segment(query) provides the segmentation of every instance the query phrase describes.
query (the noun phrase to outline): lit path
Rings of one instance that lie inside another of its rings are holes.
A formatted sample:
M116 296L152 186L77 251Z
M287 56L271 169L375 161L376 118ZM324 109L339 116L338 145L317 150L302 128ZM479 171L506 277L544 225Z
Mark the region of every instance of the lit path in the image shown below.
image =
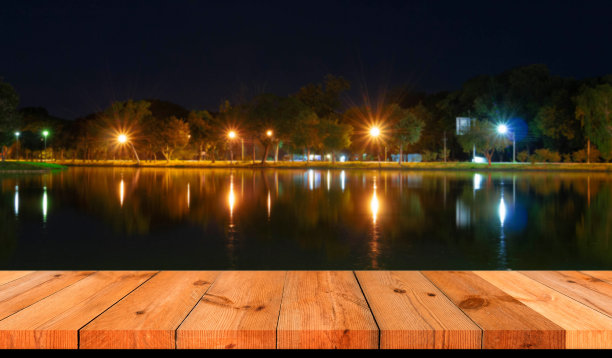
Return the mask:
M0 271L0 348L362 348L612 348L612 271L322 271L40 271Z

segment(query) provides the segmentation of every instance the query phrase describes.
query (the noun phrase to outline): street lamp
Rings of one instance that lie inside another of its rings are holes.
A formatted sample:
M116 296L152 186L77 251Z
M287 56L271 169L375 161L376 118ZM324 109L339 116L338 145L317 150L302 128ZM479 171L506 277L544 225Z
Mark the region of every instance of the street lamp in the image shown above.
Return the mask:
M15 132L16 142L16 149L17 153L16 157L18 158L16 158L18 161L19 157L19 140L20 132L18 131Z
M139 157L138 156L134 146L133 145L133 144L129 139L126 134L119 134L117 138L117 141L122 145L128 143L129 143L132 149L137 161L137 165L140 165Z
M44 130L42 133L42 134L44 138L44 148L45 158L46 156L47 140L47 136L49 135L49 131L48 130Z
M380 128L376 126L372 126L369 131L369 135L375 140L377 140L381 133ZM377 159L378 157L379 167L380 165L380 152L378 149Z
M234 131L232 130L228 132L228 136L230 143L230 163L232 166L233 162L233 150L231 144L232 141L237 137L237 133Z
M497 132L502 135L508 135L511 137L513 144L513 163L516 163L516 155L515 150L516 146L515 137L515 133L512 131L510 131L509 127L505 124L502 123L497 126Z

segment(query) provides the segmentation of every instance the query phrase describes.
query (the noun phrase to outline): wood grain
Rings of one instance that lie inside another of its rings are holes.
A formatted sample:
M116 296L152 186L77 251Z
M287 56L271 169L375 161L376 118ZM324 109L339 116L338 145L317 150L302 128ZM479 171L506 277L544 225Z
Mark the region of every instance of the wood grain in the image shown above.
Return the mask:
M475 324L424 276L418 271L357 271L356 275L380 329L380 349L481 349L482 330Z
M41 271L25 275L0 286L0 319L3 319L36 302L92 274L94 271Z
M600 312L612 317L612 284L608 283L597 278L580 272L572 271L521 271L521 273L574 299Z
M349 271L296 271L288 273L285 286L278 327L278 341L277 348L282 349L369 349L378 348L378 329L357 281L353 273Z
M486 281L472 272L452 271L428 271L422 273L428 278L442 291L479 326L483 329L483 348L487 349L496 348L508 349L529 348L565 348L565 333L563 329L546 318Z
M43 348L48 349L78 349L78 330L130 292L147 279L151 277L154 272L140 272L102 271L93 274L60 291L55 293L8 317L0 322L0 348L21 349Z
M475 273L532 309L566 330L566 348L590 348L607 349L612 348L612 318L602 314L540 283L517 272L479 271Z
M286 273L279 271L231 271L221 273L216 281L185 320L177 331L177 348L205 348L270 349L276 347L276 327L281 303L281 299Z
M594 277L612 284L612 271L581 271L581 272L590 276Z
M110 348L114 349L133 348L142 349L146 348L167 349L175 349L175 331L217 277L218 272L196 271L165 271L159 273L80 330L80 348Z
M24 276L32 273L35 271L0 271L0 286L4 284Z

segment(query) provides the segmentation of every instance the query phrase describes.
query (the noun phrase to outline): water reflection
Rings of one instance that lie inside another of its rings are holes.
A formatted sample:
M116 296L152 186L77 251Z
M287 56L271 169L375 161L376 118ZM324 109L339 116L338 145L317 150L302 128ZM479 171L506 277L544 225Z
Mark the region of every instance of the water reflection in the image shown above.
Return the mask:
M55 267L75 269L70 263L79 262L90 269L92 263L115 263L117 268L158 268L163 262L168 269L372 269L553 269L570 268L612 269L612 174L491 173L486 179L476 173L370 171L342 170L196 170L72 168L59 174L40 176L0 177L0 247L16 247L0 252L0 269L27 268L26 262L48 269ZM32 240L45 234L45 246ZM54 215L47 214L52 203Z
M42 207L43 223L46 223L47 221L47 212L48 204L47 193L47 189L46 185L43 189Z
M16 218L19 214L19 186L15 186L14 203L14 211Z
M119 184L119 192L120 206L123 207L125 192L125 184L123 179L122 178Z

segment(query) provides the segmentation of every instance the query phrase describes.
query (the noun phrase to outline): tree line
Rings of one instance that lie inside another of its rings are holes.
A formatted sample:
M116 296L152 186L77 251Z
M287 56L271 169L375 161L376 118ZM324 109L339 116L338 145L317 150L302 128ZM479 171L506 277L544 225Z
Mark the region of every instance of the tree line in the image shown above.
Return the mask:
M612 157L612 120L609 115L612 104L612 75L579 80L552 75L545 65L530 65L508 70L496 75L483 75L467 80L459 90L435 93L416 92L406 88L397 88L390 91L374 105L346 106L350 83L342 77L327 75L322 83L307 84L291 95L261 94L243 103L223 102L216 111L188 110L178 105L160 100L130 100L111 103L105 110L74 120L56 118L42 108L18 108L19 97L8 83L0 81L0 138L3 157L74 159L94 160L131 158L132 150L116 141L118 134L126 134L130 144L143 160L169 160L177 159L210 160L242 159L251 161L310 159L315 154L333 162L342 156L349 160L389 160L392 154L401 161L406 153L420 153L424 161L447 160L469 160L474 149L489 160L512 160L512 142L516 143L518 161L610 161ZM457 133L456 117L471 117L471 126L461 134ZM509 132L502 135L494 129L500 123L507 125ZM45 149L41 133L44 129L49 131ZM370 130L378 127L380 135L374 136Z

